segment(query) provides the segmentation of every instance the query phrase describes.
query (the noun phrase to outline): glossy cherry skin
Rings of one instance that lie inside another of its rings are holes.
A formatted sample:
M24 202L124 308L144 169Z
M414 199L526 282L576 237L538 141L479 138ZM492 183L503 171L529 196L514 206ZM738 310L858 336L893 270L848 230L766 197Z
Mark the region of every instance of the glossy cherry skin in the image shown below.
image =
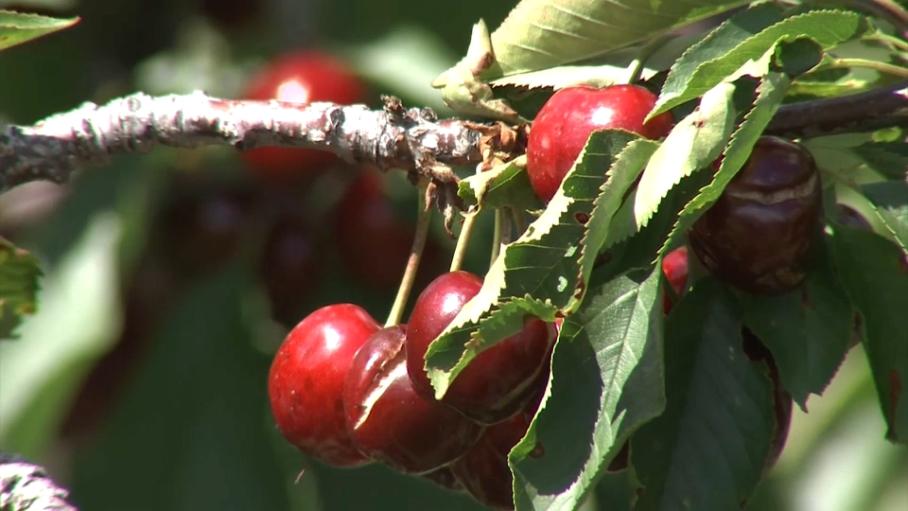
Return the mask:
M359 450L373 459L379 460L404 473L422 474L434 471L459 457L476 442L482 431L482 427L433 400L427 400L415 392L406 371L405 326L383 328L371 336L358 352L350 367L343 396L346 423L349 433Z
M669 112L661 114L644 124L644 120L655 104L657 97L647 89L636 85L617 85L599 89L587 86L570 87L559 90L543 105L533 122L527 145L527 170L531 185L539 198L546 203L553 197L565 176L579 155L589 136L594 130L613 129L622 129L636 133L647 138L656 139L666 136L673 125L673 118Z
M805 277L803 266L820 228L822 205L820 177L811 154L798 144L780 138L763 136L758 140L748 161L728 185L716 203L698 219L689 234L690 246L707 269L721 279L743 290L757 294L780 293L796 287Z
M479 502L496 509L513 510L512 491L512 476L507 460L508 453L526 433L539 403L533 403L526 409L505 421L488 427L475 446L451 465L451 470L464 489Z
M686 246L682 246L668 253L662 260L662 270L671 287L675 297L681 298L686 286L688 277L688 250ZM673 298L667 293L663 295L663 310L665 314L669 313L673 305Z
M415 228L414 218L402 218L384 189L381 176L375 170L363 169L350 185L339 202L336 215L336 237L340 256L346 270L363 285L378 290L396 289L409 257ZM421 262L419 276L430 275L433 269L438 270L440 260L438 247L430 238L426 242Z
M313 51L304 51L286 54L277 58L257 73L249 84L244 95L245 99L262 100L274 99L285 102L305 104L321 101L327 101L342 104L351 104L363 100L364 88L358 77L340 61L326 54ZM267 179L283 181L300 177L300 173L321 167L334 161L334 156L331 152L308 149L272 147L252 149L241 154L256 174Z
M369 460L354 445L347 431L342 398L345 381L356 352L380 327L365 310L353 304L337 304L320 308L306 317L290 332L275 356L270 370L268 388L272 412L278 427L286 438L303 452L332 465L346 467L361 465Z
M555 334L554 327L536 318L527 318L521 331L478 354L454 381L441 401L479 423L491 424L504 420L521 410L534 393L536 381L546 366ZM434 393L425 370L425 357L428 346L456 316L466 302L479 292L483 281L469 272L459 271L441 275L426 287L418 298L411 313L407 341L407 369L415 389L427 398L434 398Z

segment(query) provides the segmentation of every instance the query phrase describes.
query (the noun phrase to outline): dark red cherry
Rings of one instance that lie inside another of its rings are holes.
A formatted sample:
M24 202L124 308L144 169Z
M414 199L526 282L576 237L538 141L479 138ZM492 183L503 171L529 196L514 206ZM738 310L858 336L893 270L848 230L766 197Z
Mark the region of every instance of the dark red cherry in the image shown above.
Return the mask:
M645 124L644 120L655 104L657 97L647 89L636 85L617 85L599 89L587 86L568 87L558 91L543 105L533 122L527 145L527 170L530 182L537 196L546 203L552 198L583 148L590 134L595 130L612 129L624 129L652 139L664 137L671 129L673 122L671 114L667 112L657 116Z
M301 51L286 54L276 58L257 73L250 82L244 95L245 99L262 100L276 99L280 101L304 104L321 101L326 101L341 104L351 104L363 100L364 88L358 77L340 61L332 56L314 51ZM331 152L296 148L265 147L247 151L242 155L252 169L259 175L271 180L285 181L300 177L300 173L321 167L334 161L334 156Z
M533 403L527 409L505 421L488 427L476 445L462 457L451 465L451 470L465 490L478 501L485 505L498 509L508 510L513 509L512 489L513 479L507 460L509 452L526 433L539 403Z
M259 272L268 295L274 317L284 323L289 323L299 317L298 312L308 297L307 291L313 288L318 280L318 251L308 226L301 218L290 215L278 218L270 228L266 236L260 261Z
M475 443L482 431L480 426L433 400L428 400L415 393L406 371L405 326L387 327L372 335L359 351L350 366L343 397L347 428L356 446L369 457L382 461L402 472L420 474L436 470L459 457Z
M268 388L272 412L278 427L287 440L304 452L332 465L345 467L363 464L369 460L354 445L346 427L342 397L344 385L355 353L380 327L365 310L353 304L337 304L320 308L306 317L290 332L275 356L270 370Z
M554 336L554 327L536 318L527 317L521 331L478 354L453 382L441 401L480 423L492 424L510 417L523 408L534 393L539 376L545 369ZM407 341L407 369L415 389L427 398L434 398L434 393L425 370L425 357L428 346L447 326L470 299L478 293L483 284L480 278L468 272L459 271L441 275L426 287L417 300L411 313Z
M821 190L820 177L813 159L808 151L799 145L781 138L764 136L758 140L748 161L728 185L716 203L698 219L690 232L690 245L704 266L717 277L743 290L753 293L775 293L787 291L799 285L805 275L804 266L814 240L819 232L821 215Z

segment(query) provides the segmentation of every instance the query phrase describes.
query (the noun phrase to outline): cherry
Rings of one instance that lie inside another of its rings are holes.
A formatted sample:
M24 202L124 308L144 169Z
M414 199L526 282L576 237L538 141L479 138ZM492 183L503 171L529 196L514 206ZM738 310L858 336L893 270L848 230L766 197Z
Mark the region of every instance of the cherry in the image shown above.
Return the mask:
M340 256L346 269L361 283L378 290L393 289L398 285L410 253L415 225L412 219L401 218L386 192L380 174L370 169L363 169L347 190L339 202L337 210L337 240ZM439 273L440 249L430 238L426 241L421 266L420 277Z
M538 377L545 369L554 336L554 328L537 318L527 318L521 331L477 355L453 382L442 401L472 419L485 424L492 424L508 418L524 407L535 391ZM410 317L410 325L407 337L407 369L414 386L419 393L428 398L434 398L434 393L425 370L425 356L428 346L454 318L466 303L480 291L482 280L469 272L459 271L441 275L426 287L417 299Z
M423 398L415 392L406 371L405 348L406 327L402 325L382 329L372 335L360 349L350 366L343 396L347 427L356 446L369 457L382 461L402 472L419 474L434 471L459 457L475 443L483 428L452 410L434 401Z
M512 476L507 460L509 452L526 433L539 402L534 402L531 406L505 421L488 427L475 445L466 454L451 465L451 470L465 490L482 504L498 509L513 509L512 490Z
M316 247L307 225L302 219L292 215L280 217L270 228L265 240L260 263L259 273L268 295L274 317L280 321L285 322L295 318L307 295L302 291L314 287L317 279L318 262Z
M319 101L327 101L342 104L349 104L361 101L364 95L364 87L358 78L340 61L326 54L313 51L300 51L286 54L277 58L258 73L249 84L244 97L248 99L259 100L275 99L280 101L306 104ZM300 171L318 168L334 161L334 155L326 151L296 148L265 147L251 150L243 153L244 160L261 176L273 180L288 180L299 176Z
M268 388L272 412L278 427L287 440L304 452L332 465L345 467L363 464L368 460L354 445L346 429L342 397L344 383L356 352L380 327L365 310L353 304L336 304L320 308L307 316L290 332L275 356L269 374Z
M721 279L743 290L753 293L779 293L796 287L804 278L804 265L813 241L820 228L821 200L820 178L812 156L802 146L780 138L764 136L758 140L748 161L728 185L720 198L694 225L689 235L691 247L707 269Z
M686 285L688 276L688 251L686 246L682 246L668 253L662 260L662 270L668 281L674 293L675 298L682 295ZM673 305L673 298L667 293L663 295L663 310L665 314L669 313Z
M647 89L636 85L616 85L599 89L587 86L570 87L559 90L543 105L533 122L527 145L527 170L531 185L538 197L546 203L553 197L565 176L579 155L592 131L612 128L627 130L652 139L661 138L669 132L673 124L672 115L667 112L657 116L645 124L644 120L655 104L657 97Z

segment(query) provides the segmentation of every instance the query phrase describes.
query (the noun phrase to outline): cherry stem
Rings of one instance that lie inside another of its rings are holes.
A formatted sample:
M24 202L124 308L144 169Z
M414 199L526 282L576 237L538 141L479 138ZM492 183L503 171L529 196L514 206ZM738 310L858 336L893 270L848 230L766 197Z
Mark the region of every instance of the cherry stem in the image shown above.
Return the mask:
M500 208L495 210L494 215L494 220L493 237L491 246L489 266L491 267L492 265L499 256L501 244L504 213Z
M427 207L426 194L427 180L421 179L418 186L418 206L417 221L409 257L394 301L384 326L391 327L399 324L414 284L424 249L429 229L432 212L432 208Z
M645 64L649 57L665 44L665 43L673 37L669 35L663 35L653 39L641 47L634 59L628 66L628 75L625 82L629 84L639 80L645 67Z
M874 70L881 73L908 79L908 68L903 67L882 62L858 58L833 58L825 67L833 68L866 68Z
M464 220L453 255L449 271L454 272L459 271L463 264L469 244L478 211L472 212L464 213Z

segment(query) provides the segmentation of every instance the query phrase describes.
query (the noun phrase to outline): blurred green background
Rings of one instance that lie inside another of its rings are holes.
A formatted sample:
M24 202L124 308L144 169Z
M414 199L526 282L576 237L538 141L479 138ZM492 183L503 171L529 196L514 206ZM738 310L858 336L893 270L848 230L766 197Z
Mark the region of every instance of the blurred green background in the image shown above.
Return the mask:
M387 313L397 285L369 283L362 267L345 260L337 240L338 206L352 182L373 171L334 164L290 184L274 184L255 177L231 149L157 150L150 155L115 158L111 164L82 174L67 186L33 183L0 196L0 234L38 255L45 271L39 313L24 323L19 341L0 343L0 451L18 453L47 466L53 476L72 489L73 501L85 510L235 509L239 510L476 509L470 499L377 466L353 470L334 470L306 459L281 439L269 415L265 385L270 358L290 326L318 306L339 302L359 303L381 321ZM472 23L481 17L494 27L514 3L509 1L426 2L419 0L209 0L144 2L112 0L0 1L0 7L83 18L76 28L0 53L0 122L28 123L87 101L100 102L138 90L158 94L201 89L218 96L237 97L255 71L281 52L315 48L339 56L358 72L370 88L369 102L377 107L379 93L397 94L407 103L444 109L428 82L464 52ZM810 414L796 413L785 452L751 503L749 509L848 511L908 509L908 452L888 444L862 351L854 349L824 397L810 400ZM414 223L416 195L401 174L381 177L385 203L404 227ZM629 475L609 474L587 504L588 509L626 509ZM422 282L446 268L453 245L436 220ZM465 267L481 274L487 264L489 224L486 218L479 227ZM291 255L268 248L274 232L287 237ZM377 245L374 263L394 265L383 260Z

